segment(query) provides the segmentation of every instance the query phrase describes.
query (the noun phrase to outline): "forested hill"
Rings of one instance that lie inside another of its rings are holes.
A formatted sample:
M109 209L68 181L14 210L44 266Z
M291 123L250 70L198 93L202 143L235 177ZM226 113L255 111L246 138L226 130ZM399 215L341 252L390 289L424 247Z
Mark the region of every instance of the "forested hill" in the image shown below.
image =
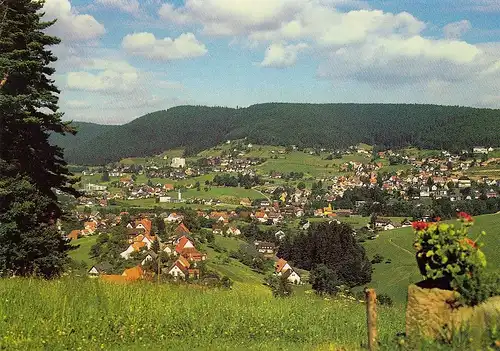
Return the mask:
M115 161L125 157L153 155L173 147L185 147L192 152L213 146L225 140L248 137L250 142L262 144L297 145L301 147L346 147L360 142L394 148L411 145L423 148L443 149L461 149L479 145L500 146L500 110L431 105L389 104L302 104L268 103L237 109L218 107L182 106L152 113L120 126L103 126L80 124L80 134L76 137L70 136L54 139L59 145L66 147L65 155L70 163L97 165Z
M118 127L111 125L102 125L93 123L83 122L75 122L71 125L76 128L78 131L77 135L73 136L74 135L69 136L69 135L64 136L59 134L51 134L49 139L51 143L54 143L62 147L69 152L70 149L74 149L79 147L83 144L112 129Z

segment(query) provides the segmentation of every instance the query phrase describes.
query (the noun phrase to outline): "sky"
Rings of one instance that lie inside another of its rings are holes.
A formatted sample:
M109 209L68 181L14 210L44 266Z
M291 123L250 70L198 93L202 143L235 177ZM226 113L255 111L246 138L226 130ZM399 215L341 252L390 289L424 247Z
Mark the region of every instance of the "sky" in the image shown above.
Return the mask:
M46 0L43 10L46 20L58 18L47 33L61 37L62 43L51 48L57 58L55 79L60 91L60 107L65 120L83 121L108 124L124 124L147 113L180 105L243 106L267 102L335 103L340 102L423 103L500 108L500 0L158 0Z

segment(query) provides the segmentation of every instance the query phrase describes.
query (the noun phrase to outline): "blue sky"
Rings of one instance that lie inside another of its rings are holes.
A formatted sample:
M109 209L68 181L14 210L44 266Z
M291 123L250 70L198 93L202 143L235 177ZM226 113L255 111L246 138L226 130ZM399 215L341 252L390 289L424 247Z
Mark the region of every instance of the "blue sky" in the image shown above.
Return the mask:
M60 105L66 119L114 124L125 123L146 113L183 104L197 104L227 106L242 106L271 101L294 102L367 102L428 103L500 108L500 0L417 0L407 1L385 0L364 1L360 0L46 0L44 11L48 20L57 17L58 21L49 32L60 37L63 43L52 49L60 59L55 65L57 72L55 79L61 91Z

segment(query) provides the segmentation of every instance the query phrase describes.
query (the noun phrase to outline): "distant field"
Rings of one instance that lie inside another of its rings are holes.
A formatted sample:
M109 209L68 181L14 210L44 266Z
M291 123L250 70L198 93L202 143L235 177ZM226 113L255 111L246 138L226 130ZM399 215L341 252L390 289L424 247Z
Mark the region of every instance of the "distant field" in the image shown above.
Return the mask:
M486 176L490 177L494 179L500 177L500 166L496 166L492 165L491 166L483 167L473 167L467 170L465 173L469 176L473 178L478 178Z
M380 232L378 238L374 240L370 240L364 243L368 255L371 259L375 254L381 254L384 258L384 262L374 265L374 273L370 285L376 288L378 292L387 294L397 302L402 303L406 302L407 290L408 285L419 281L422 279L417 267L415 257L415 252L413 248L413 242L414 236L412 228L403 228L393 230ZM476 217L475 225L472 228L471 233L477 234L484 230L488 233L482 240L485 244L483 251L485 252L488 262L488 269L500 269L500 252L498 249L500 246L500 215L485 215ZM385 263L386 259L391 259L391 263Z
M222 203L219 205L214 206L214 205L193 204L179 203L156 203L155 199L150 198L148 199L124 200L117 200L116 203L117 203L116 207L124 207L122 208L130 207L134 207L147 209L151 209L157 207L168 209L174 209L183 207L187 208L200 209L204 209L202 210L217 208L233 209L239 206L235 204Z
M325 160L328 154L323 152L321 156L313 155L303 152L295 151L288 154L278 155L278 159L273 159L269 158L266 162L257 167L261 174L267 174L271 171L275 171L284 173L297 172L303 172L306 176L309 175L314 177L323 176L330 176L339 175L340 173L338 168L340 164L350 161L363 162L368 162L370 158L357 154L349 155L345 156L341 159Z
M218 187L214 186L210 187L208 191L203 190L204 186L202 184L200 192L195 189L188 189L181 193L184 199L190 199L194 198L207 199L215 198L228 197L237 199L248 198L252 199L263 198L263 195L256 191L252 189L247 189L239 187ZM177 197L177 192L172 192L167 195L174 197Z

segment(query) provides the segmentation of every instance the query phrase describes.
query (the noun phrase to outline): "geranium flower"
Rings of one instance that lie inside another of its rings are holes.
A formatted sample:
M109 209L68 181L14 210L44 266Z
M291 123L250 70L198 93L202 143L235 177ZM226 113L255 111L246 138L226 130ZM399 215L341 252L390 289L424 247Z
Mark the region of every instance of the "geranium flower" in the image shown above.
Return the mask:
M458 218L467 222L473 222L473 217L469 214L463 211L458 213Z
M462 244L466 244L474 248L478 247L477 246L476 242L469 238L464 238L461 242Z
M429 224L425 222L421 221L415 221L417 222L412 222L412 227L416 230L418 231L422 230L426 230L429 226Z

